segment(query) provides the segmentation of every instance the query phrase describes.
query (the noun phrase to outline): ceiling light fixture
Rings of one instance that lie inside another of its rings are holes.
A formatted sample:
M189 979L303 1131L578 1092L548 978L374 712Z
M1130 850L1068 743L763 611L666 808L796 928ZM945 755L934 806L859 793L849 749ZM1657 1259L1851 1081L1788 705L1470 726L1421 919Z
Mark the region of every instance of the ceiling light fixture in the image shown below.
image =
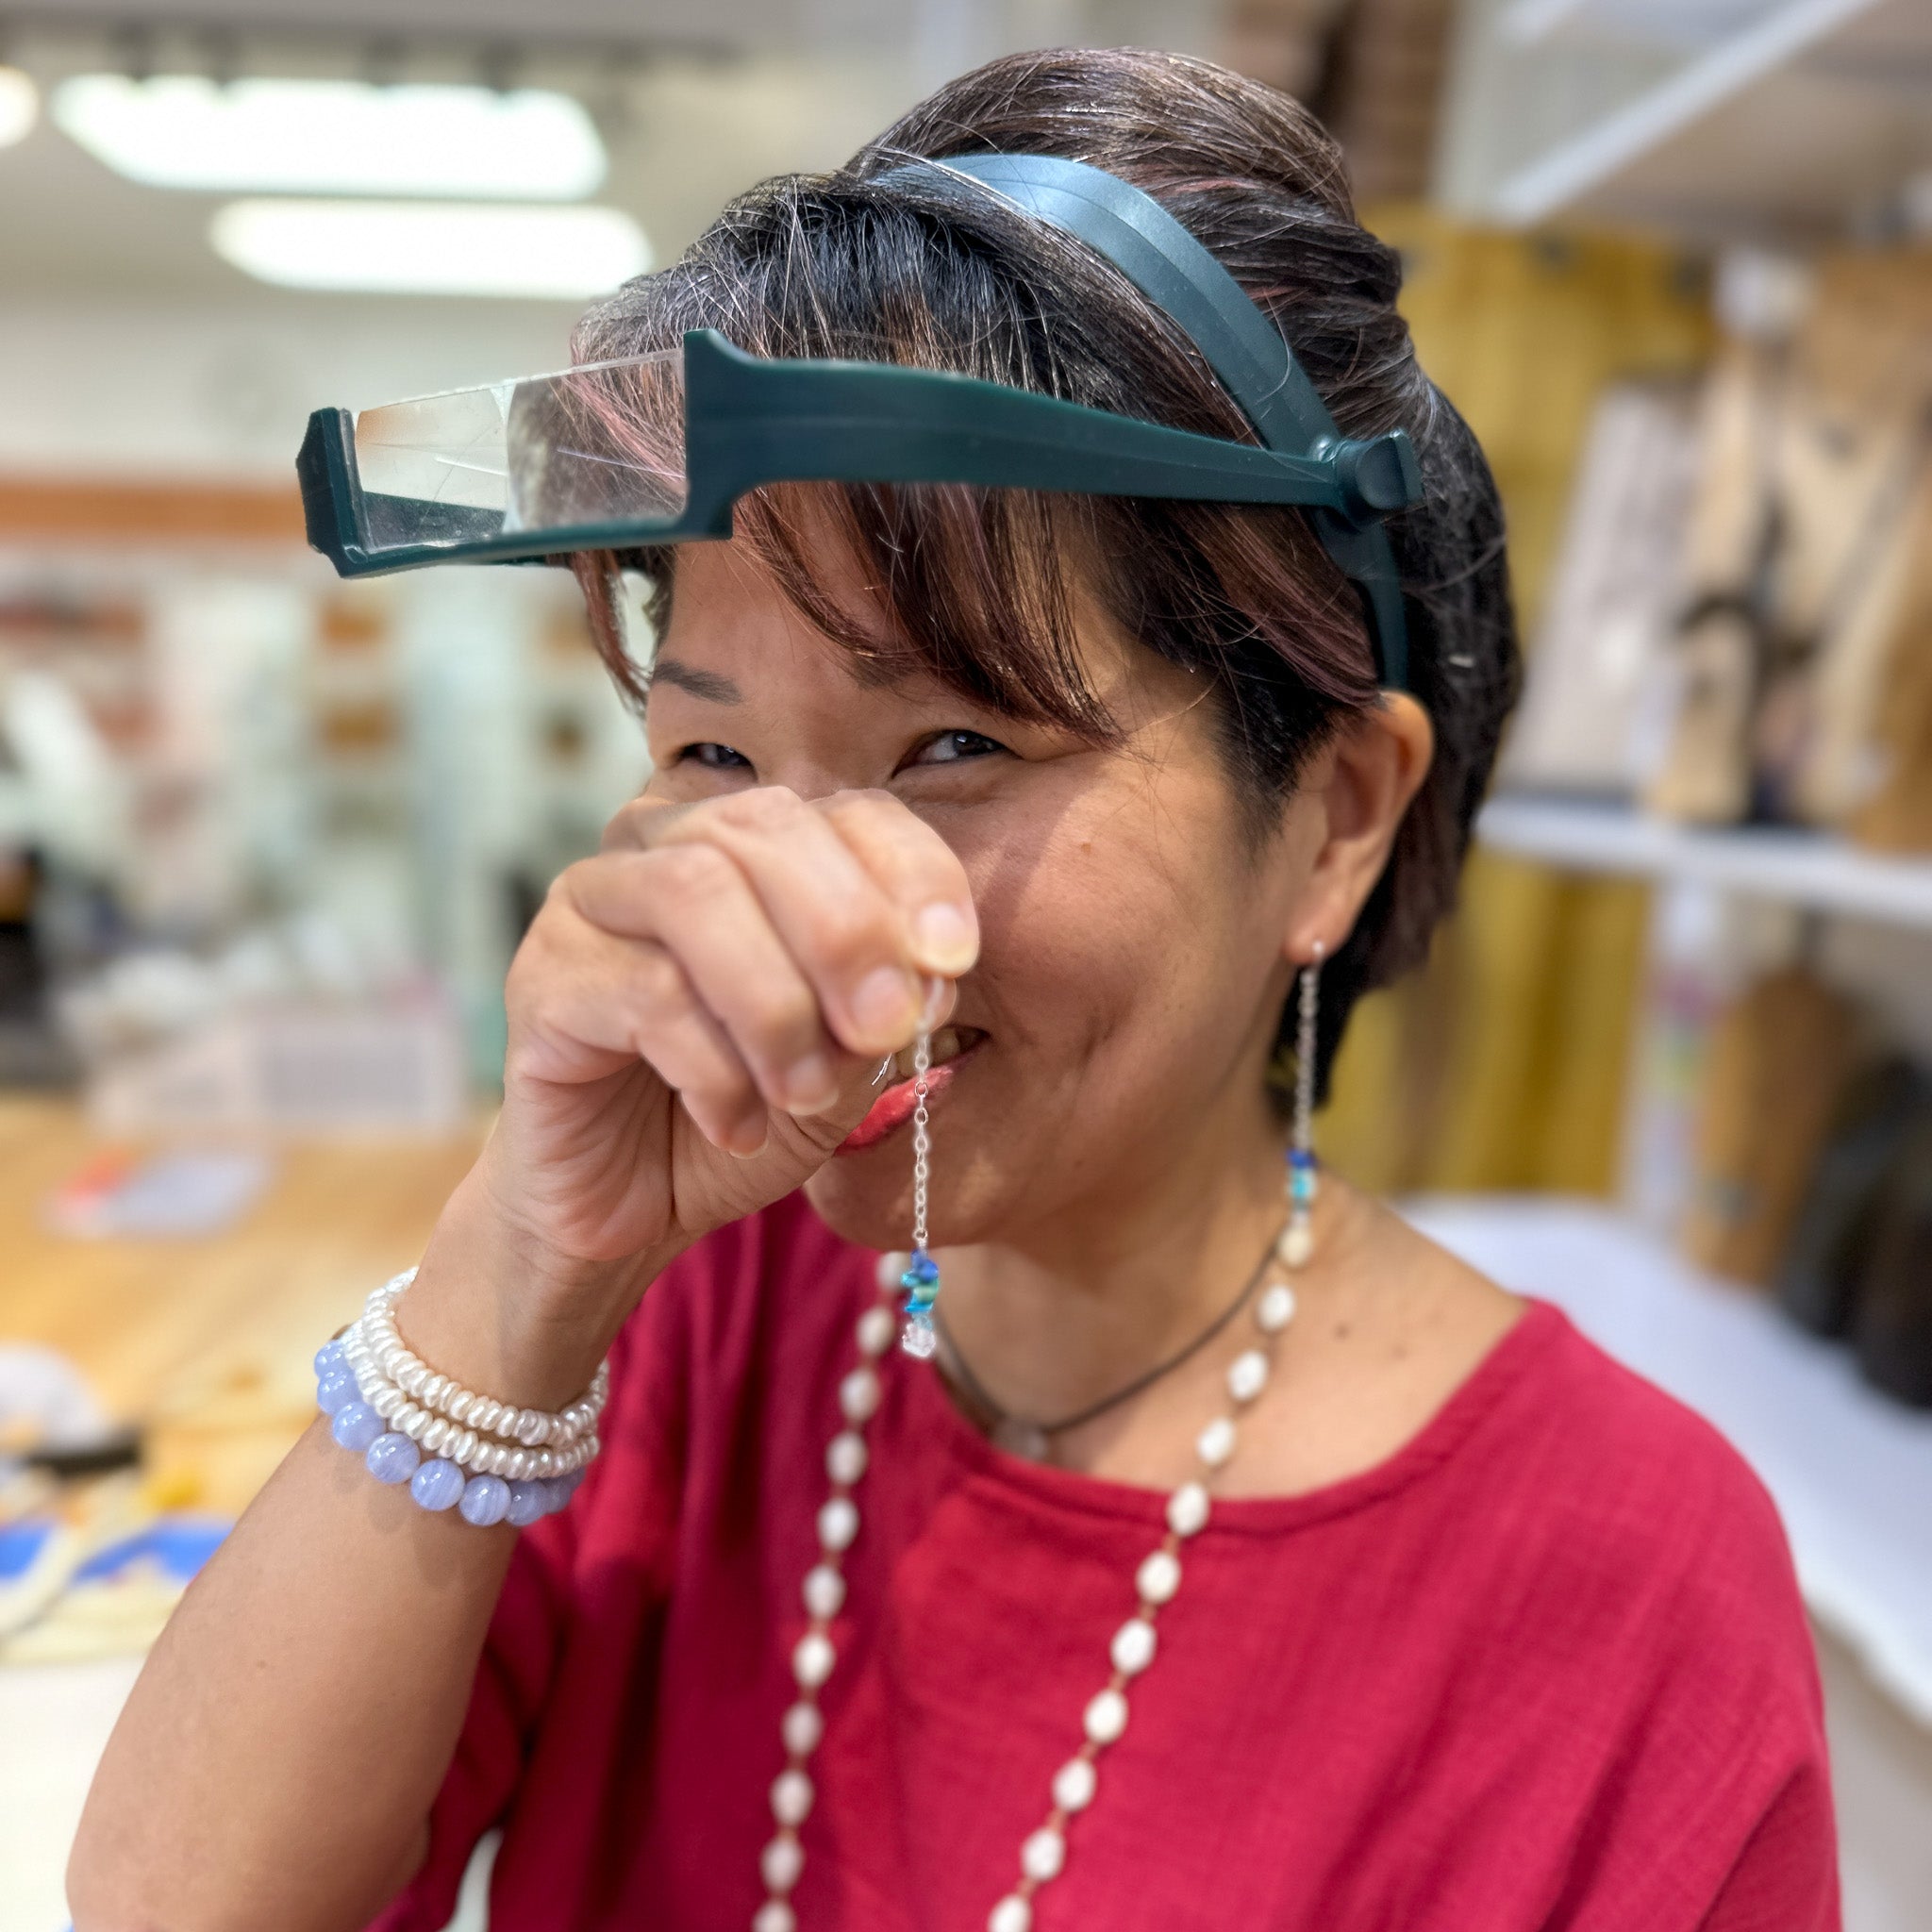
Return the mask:
M619 209L593 206L546 208L424 203L251 199L233 202L217 211L209 230L211 245L225 260L259 280L304 290L581 300L605 292L650 266L649 243L634 221Z
M579 101L552 91L421 84L377 87L365 81L244 78L224 86L205 75L175 75L139 82L118 74L72 76L54 90L51 117L77 143L115 172L142 184L194 191L570 200L593 192L604 180L608 160L597 130Z
M0 65L0 149L22 141L34 125L38 116L39 97L34 82L25 73L9 66Z

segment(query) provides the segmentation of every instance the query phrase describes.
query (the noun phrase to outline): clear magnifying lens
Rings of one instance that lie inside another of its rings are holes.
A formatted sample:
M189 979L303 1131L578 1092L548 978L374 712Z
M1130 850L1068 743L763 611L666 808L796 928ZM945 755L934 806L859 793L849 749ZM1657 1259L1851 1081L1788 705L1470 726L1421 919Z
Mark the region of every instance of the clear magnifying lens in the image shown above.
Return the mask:
M356 419L354 449L373 550L584 528L606 524L675 520L685 506L683 351L676 349L552 375L420 398L362 411Z

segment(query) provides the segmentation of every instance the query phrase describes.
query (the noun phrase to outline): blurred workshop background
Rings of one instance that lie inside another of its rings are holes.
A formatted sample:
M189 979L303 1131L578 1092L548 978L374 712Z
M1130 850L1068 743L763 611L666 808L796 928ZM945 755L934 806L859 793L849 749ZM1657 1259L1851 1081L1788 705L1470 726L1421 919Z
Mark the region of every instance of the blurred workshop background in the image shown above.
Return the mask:
M1369 223L1401 245L1424 362L1481 434L1507 496L1530 677L1457 919L1424 974L1361 1012L1322 1133L1324 1155L1510 1283L1561 1301L1591 1334L1712 1417L1757 1466L1783 1509L1819 1632L1837 1755L1851 1932L1926 1932L1932 1898L1932 18L1923 0L87 0L0 7L0 1932L56 1932L65 1844L104 1732L167 1606L309 1415L308 1353L420 1244L485 1126L502 1044L501 975L532 906L646 772L639 729L603 680L563 573L449 570L345 588L304 545L291 463L307 414L556 366L587 299L686 245L728 194L767 173L833 164L937 81L1000 51L1076 42L1166 45L1220 58L1307 99L1340 136Z

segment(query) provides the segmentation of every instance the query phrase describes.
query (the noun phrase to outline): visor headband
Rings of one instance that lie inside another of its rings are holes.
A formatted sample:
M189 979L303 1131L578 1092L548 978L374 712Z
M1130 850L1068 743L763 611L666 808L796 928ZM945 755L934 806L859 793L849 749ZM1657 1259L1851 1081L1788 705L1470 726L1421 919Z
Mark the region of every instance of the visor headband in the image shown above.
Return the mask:
M1401 432L1363 441L1345 439L1283 336L1213 254L1152 196L1099 168L1056 156L973 154L895 167L878 177L886 185L965 175L1035 217L1073 234L1099 253L1183 329L1267 447L1286 454L1331 458L1343 473L1353 514L1309 513L1324 548L1363 593L1383 683L1400 689L1406 684L1406 638L1399 582L1381 517L1421 500L1421 477L1412 447Z

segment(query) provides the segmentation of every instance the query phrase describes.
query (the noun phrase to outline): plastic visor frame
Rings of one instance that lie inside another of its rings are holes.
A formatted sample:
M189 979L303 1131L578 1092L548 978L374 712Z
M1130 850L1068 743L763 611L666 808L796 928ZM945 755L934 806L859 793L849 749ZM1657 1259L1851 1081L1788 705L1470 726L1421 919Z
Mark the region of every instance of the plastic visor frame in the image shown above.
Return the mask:
M470 512L471 530L387 545L371 539L371 504L357 469L354 423L345 409L314 412L297 461L308 541L347 578L457 561L535 562L587 549L628 549L730 537L735 501L761 484L794 482L947 483L1070 493L1286 506L1328 511L1359 529L1421 498L1415 453L1400 430L1367 440L1335 439L1301 455L1196 434L956 374L887 363L758 358L740 351L713 330L696 329L683 337L685 500L680 513L502 531L497 512Z

